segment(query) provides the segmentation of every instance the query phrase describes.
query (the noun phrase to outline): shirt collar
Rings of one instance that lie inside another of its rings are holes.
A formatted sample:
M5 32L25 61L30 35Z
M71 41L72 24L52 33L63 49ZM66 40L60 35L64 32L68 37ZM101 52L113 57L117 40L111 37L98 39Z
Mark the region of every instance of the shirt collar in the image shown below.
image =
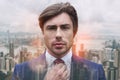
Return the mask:
M65 63L68 67L70 67L72 55L72 51L70 50L65 56L61 58ZM47 50L45 54L48 67L51 67L52 66L54 61L56 58L54 56L50 55L50 54Z

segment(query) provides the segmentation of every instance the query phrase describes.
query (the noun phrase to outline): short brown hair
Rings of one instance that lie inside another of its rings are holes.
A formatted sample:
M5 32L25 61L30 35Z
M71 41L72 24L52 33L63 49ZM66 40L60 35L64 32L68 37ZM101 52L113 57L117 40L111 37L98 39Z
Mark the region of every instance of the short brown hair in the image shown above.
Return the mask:
M73 23L73 31L75 35L78 29L78 20L77 13L75 9L71 4L67 2L68 3L60 3L54 4L50 6L49 6L40 14L39 19L39 24L41 29L43 30L43 27L45 23L46 22L50 19L64 12L68 14L70 17Z

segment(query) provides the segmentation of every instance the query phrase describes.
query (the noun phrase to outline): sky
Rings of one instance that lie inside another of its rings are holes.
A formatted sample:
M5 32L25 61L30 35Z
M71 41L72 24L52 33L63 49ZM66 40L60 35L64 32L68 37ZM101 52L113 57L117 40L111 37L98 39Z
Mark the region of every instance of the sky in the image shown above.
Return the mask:
M7 31L9 30L11 32L41 32L38 23L38 19L39 15L43 9L45 9L47 6L57 2L70 2L76 9L78 14L79 22L79 27L78 34L89 34L94 35L98 34L107 35L119 35L120 33L120 0L0 0L0 31Z

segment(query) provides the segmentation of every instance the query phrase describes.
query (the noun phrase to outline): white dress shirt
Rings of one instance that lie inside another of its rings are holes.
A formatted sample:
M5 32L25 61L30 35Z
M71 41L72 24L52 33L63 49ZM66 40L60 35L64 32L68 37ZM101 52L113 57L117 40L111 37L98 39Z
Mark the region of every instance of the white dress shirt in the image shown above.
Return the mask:
M61 58L65 63L67 67L67 68L70 72L71 64L72 53L71 49L65 56ZM45 54L48 68L48 71L54 64L54 60L58 59L53 56L52 56L47 50Z

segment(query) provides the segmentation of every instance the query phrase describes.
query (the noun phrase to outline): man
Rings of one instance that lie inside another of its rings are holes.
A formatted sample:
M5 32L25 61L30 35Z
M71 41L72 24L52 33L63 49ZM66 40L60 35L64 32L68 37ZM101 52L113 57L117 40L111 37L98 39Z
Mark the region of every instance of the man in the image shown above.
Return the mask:
M46 49L45 53L36 59L35 59L31 61L16 65L14 71L13 75L12 80L106 80L105 77L104 71L102 67L102 65L91 62L82 58L78 57L74 55L76 53L72 53L71 49L73 42L73 40L75 36L78 29L78 19L76 11L72 5L69 4L71 3L57 3L59 4L54 4L46 8L40 15L39 20L39 24L43 34L45 43L46 45Z

